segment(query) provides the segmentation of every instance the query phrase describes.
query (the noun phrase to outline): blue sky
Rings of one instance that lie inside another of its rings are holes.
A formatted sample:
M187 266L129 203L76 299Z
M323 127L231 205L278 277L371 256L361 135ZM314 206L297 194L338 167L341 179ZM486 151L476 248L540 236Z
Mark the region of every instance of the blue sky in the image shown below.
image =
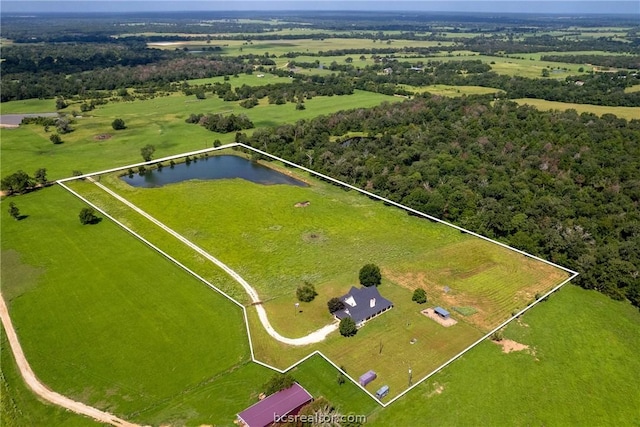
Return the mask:
M84 12L107 11L114 12L137 11L222 10L356 10L411 11L531 13L587 14L596 13L614 13L638 16L640 24L640 1L574 0L563 1L553 0L522 1L514 0L454 0L442 1L420 0L349 0L345 1L325 0L231 0L224 1L178 0L169 1L143 0L126 1L122 0L101 1L97 0L22 0L18 1L2 0L0 7L3 13L24 12Z

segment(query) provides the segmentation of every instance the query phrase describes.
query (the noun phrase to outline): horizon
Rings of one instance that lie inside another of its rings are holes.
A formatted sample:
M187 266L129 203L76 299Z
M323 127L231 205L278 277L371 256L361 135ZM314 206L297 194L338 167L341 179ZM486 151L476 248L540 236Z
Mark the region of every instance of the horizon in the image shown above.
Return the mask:
M640 25L640 1L572 1L541 0L537 1L477 0L453 0L448 2L407 0L394 2L376 0L342 1L276 0L238 0L229 2L217 1L155 1L151 0L117 1L68 0L64 1L40 0L24 0L20 1L3 1L0 10L1 15L20 13L39 14L84 14L123 13L200 12L386 12L407 13L414 12L468 14L483 13L552 15L636 15Z

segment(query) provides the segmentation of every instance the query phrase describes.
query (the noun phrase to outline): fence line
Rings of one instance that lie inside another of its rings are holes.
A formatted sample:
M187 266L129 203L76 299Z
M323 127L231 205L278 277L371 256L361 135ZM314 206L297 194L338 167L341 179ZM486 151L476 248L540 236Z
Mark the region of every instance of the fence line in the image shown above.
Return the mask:
M127 231L204 283L242 308L250 349L251 358L253 362L280 373L285 373L316 355L320 356L348 378L352 382L383 407L387 407L465 354L477 345L539 303L575 278L579 274L572 270L487 237L411 208L383 197L328 176L253 147L240 143L231 143L223 146L194 151L166 157L148 162L143 162L112 169L67 178L57 181L61 186L97 210ZM79 194L63 184L68 181L109 173L140 166L158 163L188 156L206 153L235 147L241 147L305 171L313 175L356 191L368 196L430 220L443 224L520 254L558 268L572 274L567 279L521 310L516 313L453 357L403 391L388 402L383 403L320 351L316 350L284 369L277 368L257 359L254 352L246 307L193 271L114 218Z

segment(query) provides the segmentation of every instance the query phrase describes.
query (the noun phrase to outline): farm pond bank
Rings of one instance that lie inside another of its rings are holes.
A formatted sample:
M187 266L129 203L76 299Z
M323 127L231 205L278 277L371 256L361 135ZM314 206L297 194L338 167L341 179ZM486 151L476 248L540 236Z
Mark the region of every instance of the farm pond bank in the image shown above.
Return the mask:
M304 187L308 186L307 184L280 172L238 156L230 155L221 155L208 157L187 163L182 163L148 171L142 174L125 175L121 178L131 186L143 188L161 187L165 185L191 180L209 180L241 178L255 183L267 185L282 184Z

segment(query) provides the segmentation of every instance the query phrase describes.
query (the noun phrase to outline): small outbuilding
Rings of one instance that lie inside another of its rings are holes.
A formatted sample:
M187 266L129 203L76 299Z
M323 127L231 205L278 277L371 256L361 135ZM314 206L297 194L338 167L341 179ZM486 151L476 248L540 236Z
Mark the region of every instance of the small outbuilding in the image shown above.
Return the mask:
M389 386L387 385L385 385L380 388L380 389L376 391L376 397L379 399L381 399L386 396L389 392Z
M448 319L450 315L450 313L446 310L443 308L438 306L434 308L434 312L439 316L444 319Z
M377 374L373 371L371 370L360 376L359 380L359 384L363 386L364 387L365 386L377 378Z

